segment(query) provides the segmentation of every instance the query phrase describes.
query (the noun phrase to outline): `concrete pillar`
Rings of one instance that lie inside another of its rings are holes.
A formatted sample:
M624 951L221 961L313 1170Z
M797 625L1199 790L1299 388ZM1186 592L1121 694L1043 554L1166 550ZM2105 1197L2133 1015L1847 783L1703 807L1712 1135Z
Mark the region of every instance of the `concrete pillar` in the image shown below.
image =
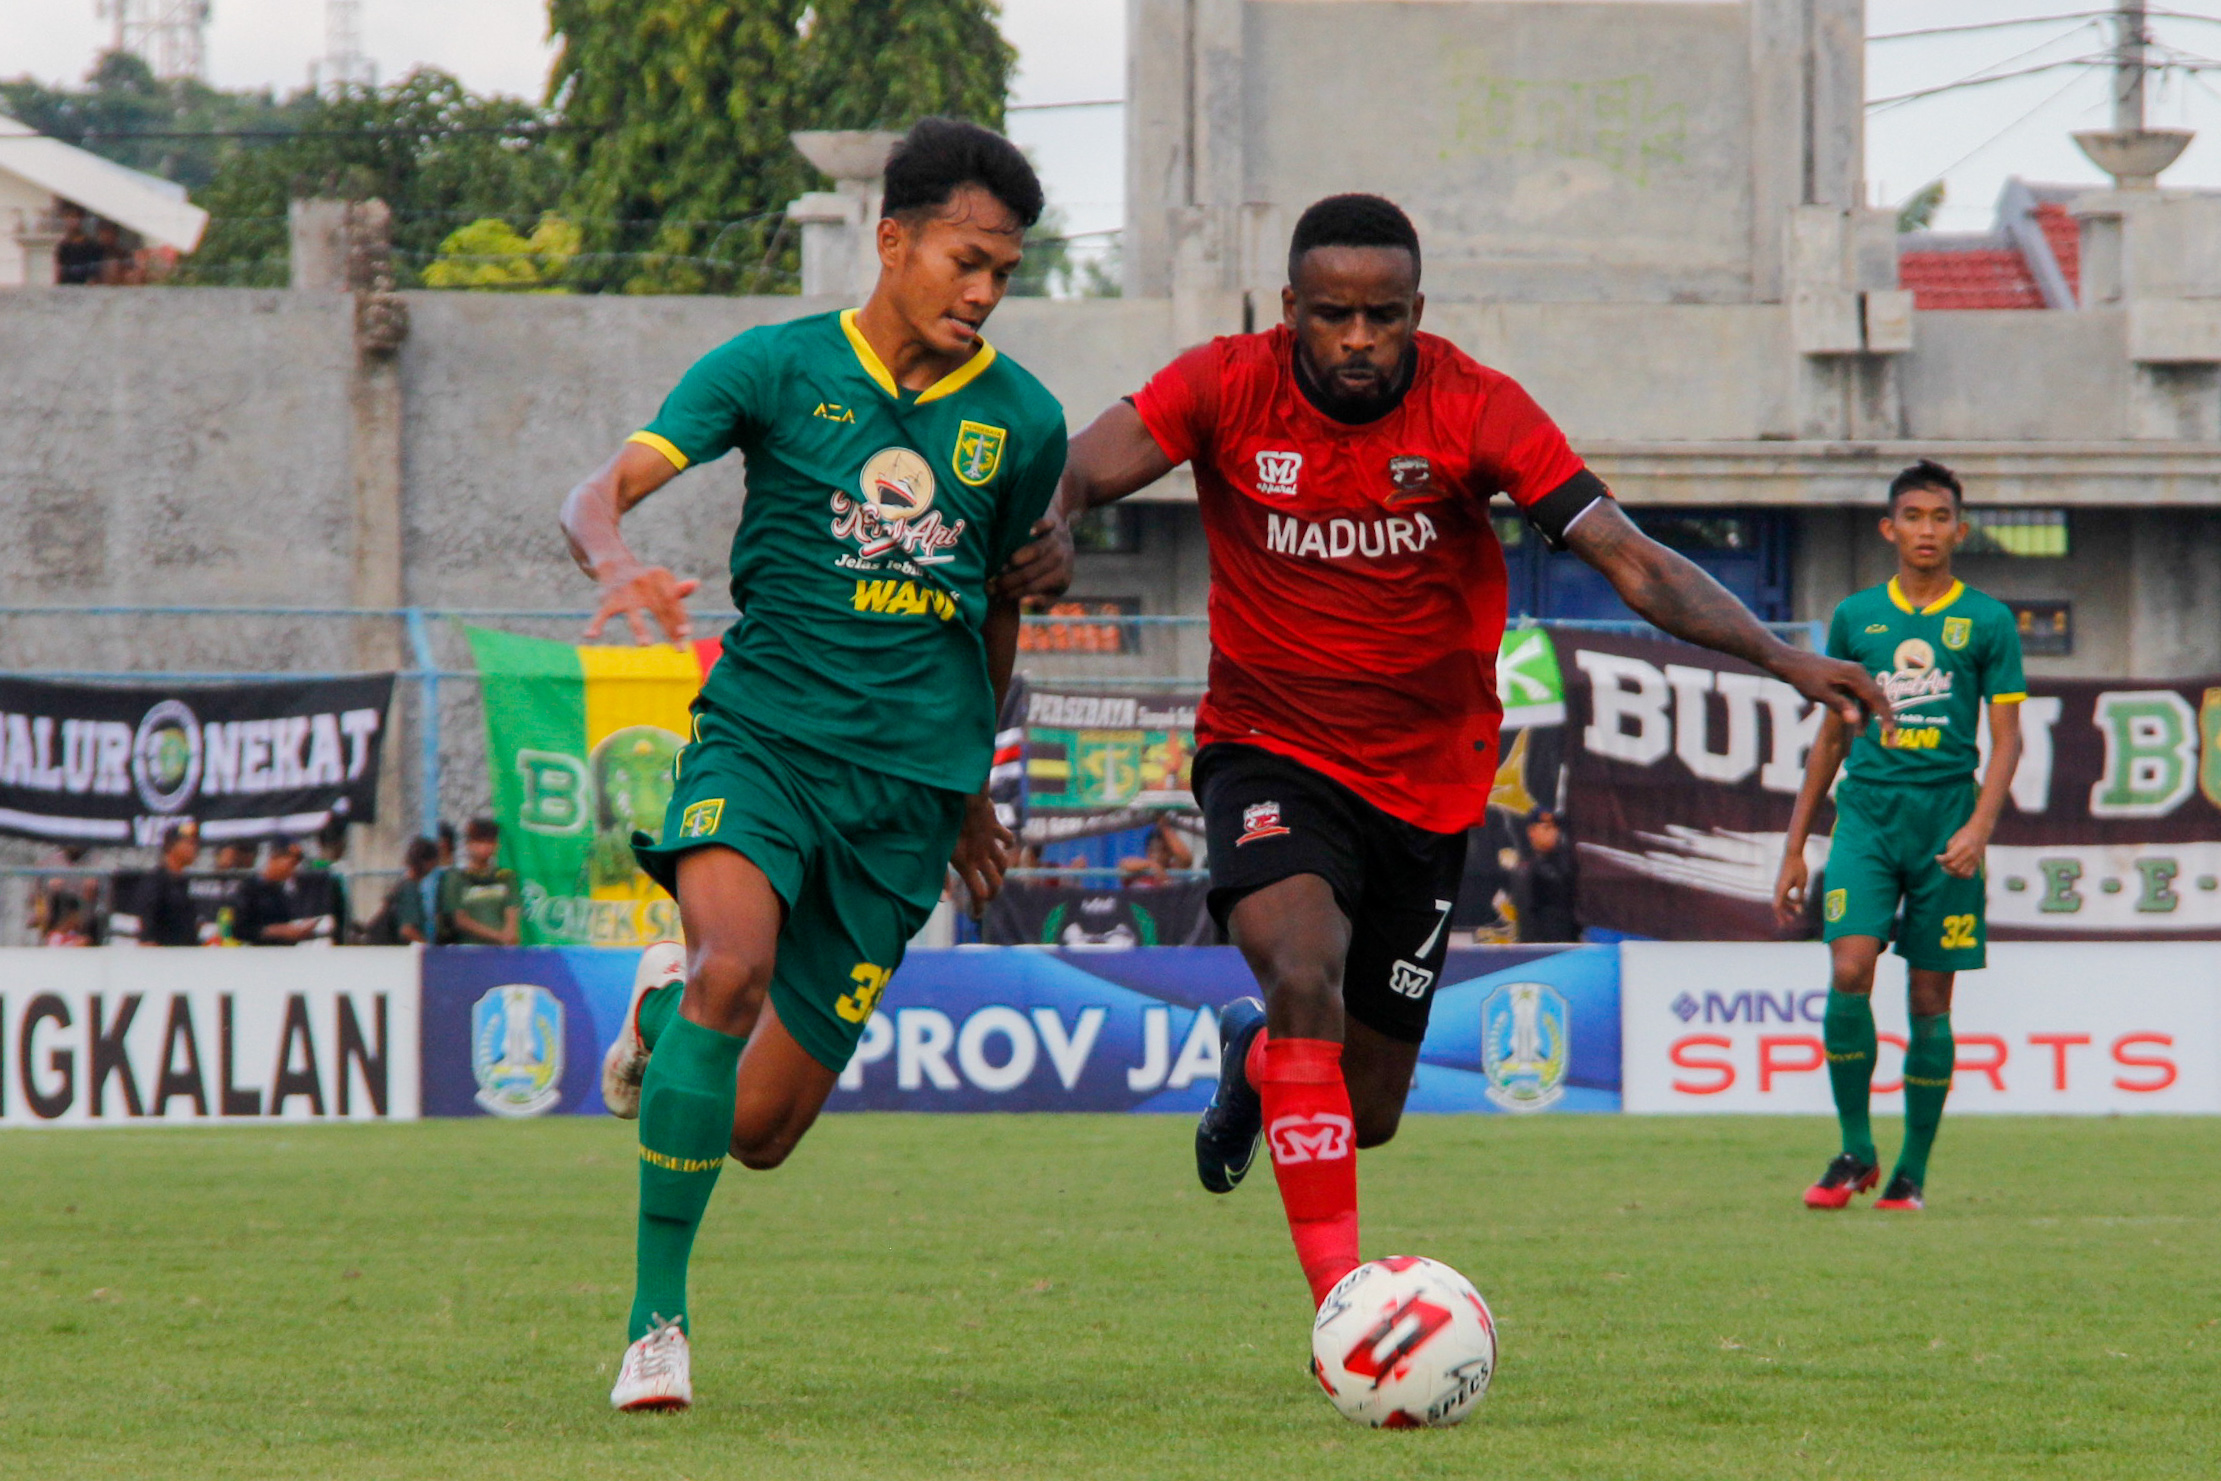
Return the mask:
M2130 675L2156 679L2191 677L2221 673L2221 515L2211 510L2145 509L2128 512L2131 531Z
M1192 103L1191 37L1194 0L1127 0L1126 217L1121 245L1123 292L1127 297L1164 297L1171 293L1171 208L1193 204L1190 138Z
M885 160L902 135L881 130L796 131L790 139L813 167L835 180L833 191L807 193L788 206L787 218L802 228L802 294L807 297L830 297L861 305L874 289L880 272L875 232L882 213Z

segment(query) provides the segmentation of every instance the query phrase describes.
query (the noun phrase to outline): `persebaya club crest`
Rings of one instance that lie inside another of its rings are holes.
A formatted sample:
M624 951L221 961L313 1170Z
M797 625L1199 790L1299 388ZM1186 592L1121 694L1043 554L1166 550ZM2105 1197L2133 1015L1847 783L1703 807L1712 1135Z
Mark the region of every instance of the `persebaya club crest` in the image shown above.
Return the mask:
M951 466L959 480L969 486L977 487L989 482L998 470L1008 435L1006 429L964 419L960 424Z
M1965 648L1969 640L1971 632L1971 619L1964 617L1947 617L1943 622L1942 636L1943 644L1947 649L1956 650Z

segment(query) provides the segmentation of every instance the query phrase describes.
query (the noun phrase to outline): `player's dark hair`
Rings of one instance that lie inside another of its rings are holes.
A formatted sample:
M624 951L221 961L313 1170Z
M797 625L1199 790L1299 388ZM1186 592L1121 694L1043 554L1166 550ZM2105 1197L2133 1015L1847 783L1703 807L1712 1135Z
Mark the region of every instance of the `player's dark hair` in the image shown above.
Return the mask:
M1313 249L1327 247L1375 247L1400 248L1411 253L1416 281L1422 259L1418 235L1407 215L1391 201L1377 195L1354 193L1331 196L1317 201L1305 210L1292 232L1288 262L1289 281L1294 283L1303 256Z
M1044 191L1030 162L1007 138L976 124L943 117L929 117L918 121L894 147L885 166L883 213L894 218L938 211L964 185L977 185L991 194L1029 229L1039 220L1045 205Z
M1932 460L1923 459L1901 471L1891 482L1888 493L1888 509L1894 514L1899 500L1904 494L1919 490L1946 492L1951 495L1955 511L1963 509L1964 497L1960 480L1950 469Z
M470 820L465 826L464 837L466 841L498 841L500 832L498 823L490 817L478 817Z
M411 871L423 870L428 872L438 862L439 846L432 838L418 837L411 840L406 849L404 857L405 867Z

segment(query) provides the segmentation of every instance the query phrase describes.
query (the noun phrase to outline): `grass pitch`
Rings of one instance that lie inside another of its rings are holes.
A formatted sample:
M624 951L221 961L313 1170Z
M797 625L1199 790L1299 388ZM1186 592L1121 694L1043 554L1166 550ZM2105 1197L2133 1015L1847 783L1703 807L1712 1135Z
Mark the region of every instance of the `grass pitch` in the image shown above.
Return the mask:
M1468 1272L1500 1318L1504 1363L1475 1420L1451 1432L1369 1433L1340 1421L1306 1375L1307 1306L1266 1169L1229 1199L1199 1191L1181 1117L828 1117L780 1173L726 1172L696 1260L698 1408L680 1417L616 1417L605 1406L630 1291L632 1129L608 1121L448 1122L383 1128L0 1133L0 1476L568 1478L1285 1477L2214 1477L2221 1464L2221 1121L1947 1120L1925 1215L1808 1214L1796 1196L1832 1150L1832 1127L1812 1120L1413 1118L1396 1145L1365 1157L1366 1253L1427 1252Z

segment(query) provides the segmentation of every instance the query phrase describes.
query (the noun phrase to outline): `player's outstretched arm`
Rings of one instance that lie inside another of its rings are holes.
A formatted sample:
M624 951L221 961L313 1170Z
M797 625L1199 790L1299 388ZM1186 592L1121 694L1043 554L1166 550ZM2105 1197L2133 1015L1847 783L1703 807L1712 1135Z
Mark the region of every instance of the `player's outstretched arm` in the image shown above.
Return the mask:
M612 616L624 616L638 645L653 642L646 618L652 616L672 643L686 643L692 632L684 601L699 588L698 580L678 578L665 568L645 565L627 546L620 532L621 517L676 475L678 470L663 453L642 443L627 442L607 464L576 486L565 500L559 519L575 562L598 583L597 609L584 634L597 639Z
M1060 596L1070 583L1075 563L1071 524L1090 509L1112 503L1164 477L1173 467L1133 406L1120 399L1071 439L1056 499L1030 533L1037 537L1014 554L1005 569L990 584L990 594L1016 599Z
M1611 500L1598 499L1564 536L1568 547L1609 579L1625 604L1659 628L1682 639L1752 662L1792 685L1807 698L1827 706L1852 732L1863 728L1867 713L1881 715L1885 728L1892 726L1892 713L1877 683L1861 666L1799 649L1777 639L1748 609L1696 564L1645 536Z
M1804 856L1820 801L1825 797L1849 748L1849 734L1838 714L1831 709L1823 714L1821 728L1808 754L1804 778L1785 837L1784 852L1774 894L1774 909L1778 921L1785 926L1794 925L1804 909L1809 876Z
M2019 701L1991 702L1987 705L1992 749L1975 807L1967 823L1957 830L1937 859L1946 872L1960 878L1972 878L1981 867L1990 838L2010 790L2022 751Z

